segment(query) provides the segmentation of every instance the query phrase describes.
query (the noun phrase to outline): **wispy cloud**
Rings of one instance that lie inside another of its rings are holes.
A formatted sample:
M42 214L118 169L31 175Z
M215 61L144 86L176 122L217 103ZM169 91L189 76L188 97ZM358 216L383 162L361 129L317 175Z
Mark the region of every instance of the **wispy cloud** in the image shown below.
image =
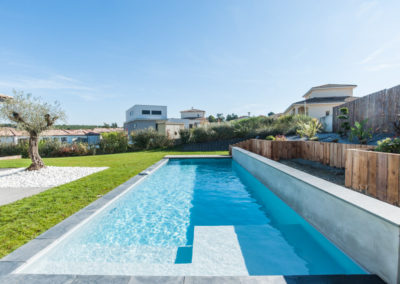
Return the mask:
M7 88L19 89L28 90L35 90L39 89L44 90L70 90L91 91L95 90L91 87L90 87L75 79L61 75L55 75L45 78L23 77L0 81L0 87Z
M368 55L359 63L364 64L365 64L375 59L376 58L385 51L385 47L380 47L382 48L379 48L372 52Z

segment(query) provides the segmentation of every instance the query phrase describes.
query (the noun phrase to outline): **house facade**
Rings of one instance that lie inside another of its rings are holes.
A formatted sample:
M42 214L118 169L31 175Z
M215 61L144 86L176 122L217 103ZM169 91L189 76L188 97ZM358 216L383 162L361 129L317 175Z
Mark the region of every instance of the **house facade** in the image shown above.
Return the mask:
M317 86L313 87L303 95L303 100L293 103L285 110L284 114L286 115L305 114L318 119L324 124L325 131L330 132L332 131L333 114L333 107L335 107L356 99L353 95L353 91L358 85L346 84L327 84L325 85Z
M187 129L199 126L201 124L206 123L205 111L192 108L189 110L181 111L181 118L168 118L167 111L167 106L151 105L135 105L126 111L126 120L124 124L124 129L128 132L129 136L133 132L148 129L153 129L166 136L172 139L176 139L180 138L179 133L180 129Z

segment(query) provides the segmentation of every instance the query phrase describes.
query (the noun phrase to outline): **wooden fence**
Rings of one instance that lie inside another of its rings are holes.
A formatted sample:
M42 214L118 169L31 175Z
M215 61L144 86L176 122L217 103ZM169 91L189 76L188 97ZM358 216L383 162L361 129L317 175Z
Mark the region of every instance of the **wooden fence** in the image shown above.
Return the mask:
M367 127L372 128L373 132L378 133L393 133L394 129L393 122L397 120L400 113L400 85L389 89L385 89L380 91L360 98L333 108L333 132L339 132L341 121L337 118L340 114L340 108L345 107L349 108L349 122L352 127L356 121L360 122L368 117Z
M245 149L273 160L290 159L300 158L303 159L318 162L332 167L345 168L346 162L346 157L347 149L371 149L375 146L352 144L345 144L310 141L272 141L255 139L251 139L232 145Z
M396 154L368 151L374 148L374 146L305 141L271 141L254 139L250 139L230 146L230 152L233 146L239 147L263 156L267 158L275 160L300 158L321 163L332 167L345 168L345 186L352 189L396 206L400 206L400 154Z
M399 206L400 202L400 154L385 153L361 150L355 149L347 150L347 158L345 180L345 186L379 199L388 203Z

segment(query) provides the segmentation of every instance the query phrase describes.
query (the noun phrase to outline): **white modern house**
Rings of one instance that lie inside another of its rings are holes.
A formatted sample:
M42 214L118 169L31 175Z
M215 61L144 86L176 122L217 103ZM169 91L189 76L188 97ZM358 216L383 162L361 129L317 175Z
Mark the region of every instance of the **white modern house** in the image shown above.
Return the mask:
M357 99L358 98L353 96L353 90L358 86L351 84L327 84L325 85L317 86L313 87L303 95L303 100L291 104L284 112L285 115L292 114L292 115L299 114L306 114L321 121L324 125L325 131L330 132L332 131L333 114L333 107L335 107L350 101Z
M151 105L135 105L126 111L126 120L124 124L124 128L129 134L133 131L138 131L150 128L157 130L160 133L166 135L170 138L175 139L180 138L179 133L180 129L196 127L201 124L206 123L205 111L192 108L192 109L181 111L181 118L168 118L167 113L167 106Z

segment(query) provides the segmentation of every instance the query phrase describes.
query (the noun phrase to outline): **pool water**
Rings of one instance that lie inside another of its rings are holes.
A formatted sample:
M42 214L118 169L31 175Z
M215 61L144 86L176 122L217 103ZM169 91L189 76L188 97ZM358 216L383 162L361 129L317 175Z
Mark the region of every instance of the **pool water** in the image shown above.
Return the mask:
M298 275L321 274L362 274L366 272L355 263L241 166L230 159L179 159L170 161L108 206L91 220L52 247L44 254L26 265L20 272L25 273L56 274L164 275Z

